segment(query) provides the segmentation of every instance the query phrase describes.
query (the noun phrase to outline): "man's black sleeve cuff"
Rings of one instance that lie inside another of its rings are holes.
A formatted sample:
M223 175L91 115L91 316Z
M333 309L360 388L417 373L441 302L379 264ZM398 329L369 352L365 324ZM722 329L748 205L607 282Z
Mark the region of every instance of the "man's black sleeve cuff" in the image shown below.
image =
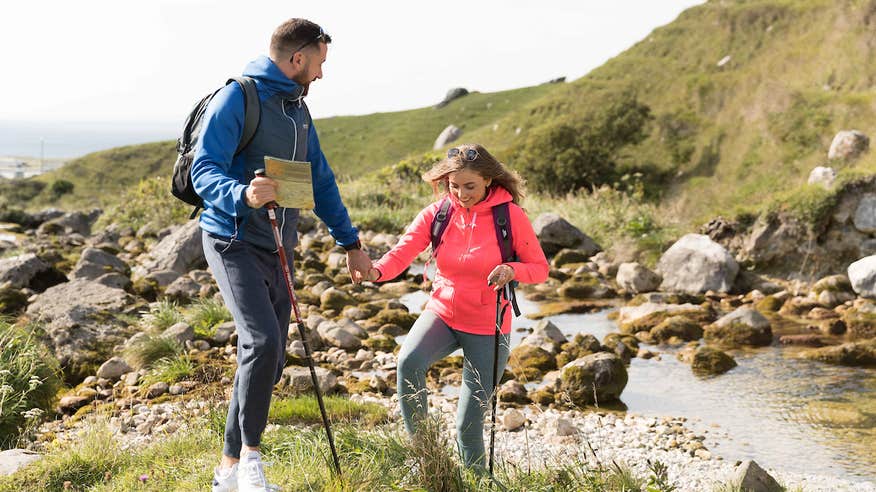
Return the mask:
M356 242L348 245L343 245L342 247L347 251L355 250L358 249L362 249L362 245L360 240L357 239Z

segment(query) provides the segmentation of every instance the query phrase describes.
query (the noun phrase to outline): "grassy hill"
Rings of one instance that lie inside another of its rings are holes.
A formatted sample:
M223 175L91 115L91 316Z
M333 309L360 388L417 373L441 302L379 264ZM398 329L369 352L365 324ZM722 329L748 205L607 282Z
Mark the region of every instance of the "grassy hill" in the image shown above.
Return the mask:
M856 129L876 137L876 28L876 0L769 0L731 1L722 0L694 7L583 78L567 84L553 84L489 94L473 93L441 109L425 108L400 112L324 119L316 121L327 156L340 177L352 180L406 158L430 151L437 134L450 123L463 128L462 141L480 141L511 165L520 167L526 150L538 147L551 130L567 124L587 133L592 115L631 94L651 111L642 142L624 146L612 158L621 170L643 170L644 197L657 197L655 214L689 229L716 215L749 215L808 193L805 183L811 168L826 163L830 140L839 130ZM170 142L98 152L77 160L57 172L40 178L47 182L63 178L74 182L74 193L62 199L71 204L93 201L97 190L112 194L146 176L169 173L174 154ZM857 161L829 163L844 175L876 172L876 154L869 152ZM564 149L537 154L550 165ZM568 206L586 199L582 193L563 198ZM560 201L540 202L539 208L557 205Z

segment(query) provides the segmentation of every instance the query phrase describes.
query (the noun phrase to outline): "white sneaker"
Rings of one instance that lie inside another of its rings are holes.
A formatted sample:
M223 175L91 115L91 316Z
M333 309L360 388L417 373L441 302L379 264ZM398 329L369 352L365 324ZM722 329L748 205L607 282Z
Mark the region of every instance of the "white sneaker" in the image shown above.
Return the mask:
M280 491L279 487L268 483L264 471L264 466L270 465L261 461L260 453L256 451L249 451L241 455L241 459L238 465L237 474L237 490L240 492L263 492Z
M231 468L215 468L212 484L212 492L236 492L238 489L237 481L238 471L238 465L236 462Z

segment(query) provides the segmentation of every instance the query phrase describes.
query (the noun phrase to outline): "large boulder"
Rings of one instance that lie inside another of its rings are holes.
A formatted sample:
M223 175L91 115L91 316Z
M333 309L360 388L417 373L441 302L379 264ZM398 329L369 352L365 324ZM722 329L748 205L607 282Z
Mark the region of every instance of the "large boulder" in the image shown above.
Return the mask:
M91 227L101 213L100 209L95 209L87 214L79 211L70 212L42 223L36 233L42 235L78 234L82 236L89 236L91 231Z
M26 466L31 463L40 459L42 455L33 451L22 449L7 449L0 452L0 477L14 474L21 468Z
M280 386L294 394L308 394L313 392L313 381L312 376L308 367L296 366L288 366L283 371ZM320 389L323 394L327 394L335 390L339 384L337 378L330 370L316 366L315 370L318 384Z
M522 345L528 345L538 347L554 355L558 352L560 348L567 340L558 327L549 320L540 320L534 328L532 333L523 339L520 343Z
M876 300L876 255L872 255L861 259L849 265L847 272L852 287L858 295Z
M749 345L754 346L764 346L772 343L772 332L769 320L750 306L743 306L724 316L711 325L705 328L704 337L706 341L727 346Z
M519 345L510 351L508 366L515 375L516 379L531 380L540 380L544 373L557 368L555 357L549 352L539 347L530 345Z
M711 321L711 312L702 306L688 303L682 304L670 304L646 302L637 306L626 306L619 309L617 322L622 333L634 334L640 331L649 331L668 318L676 316L685 316L694 321L702 323Z
M868 193L862 196L855 210L853 218L853 222L855 229L866 234L871 234L876 233L876 194Z
M654 291L659 287L662 279L659 275L638 263L622 263L618 268L616 279L619 286L628 292L636 294L638 293Z
M433 150L439 150L451 143L455 141L460 137L462 133L461 129L453 125L448 125L439 135L436 139L433 146Z
M623 362L615 353L600 352L589 355L566 364L561 370L561 388L569 397L574 404L581 406L617 400L628 382L628 374Z
M108 273L116 273L127 276L130 270L127 264L115 256L100 249L88 247L83 250L77 263L70 275L70 280L79 279L95 280Z
M0 259L0 284L6 284L7 288L29 288L40 292L52 286L67 281L67 277L62 273L32 253Z
M684 341L690 341L697 340L703 336L703 330L699 323L690 319L685 316L673 316L663 320L662 322L650 330L651 337L658 342L666 342L672 339L676 339Z
M133 269L134 278L144 277L150 272L161 270L174 270L180 274L184 274L193 269L206 268L206 261L204 257L202 242L202 233L197 221L192 220L175 229L172 233L163 238L149 253L147 261Z
M670 247L662 256L658 263L657 270L663 277L662 290L673 292L682 292L692 294L703 293L709 290L721 292L729 292L733 285L739 270L739 265L723 246L713 241L706 235L694 234L687 234Z
M98 365L107 359L112 347L125 341L134 329L116 315L135 311L133 299L127 292L92 281L80 279L57 285L38 295L27 309L27 315L32 319L40 319L46 332L48 345L70 376L85 376L94 373Z
M466 88L459 87L449 89L442 101L435 105L435 108L438 109L442 108L447 105L454 100L465 96L469 94L469 92Z
M533 226L542 248L546 255L552 255L565 248L570 248L582 250L590 257L603 249L596 242L557 214L551 213L543 213L533 221Z
M848 131L841 131L836 134L830 146L828 154L828 159L839 159L848 160L855 159L868 149L869 145L869 137L863 133L857 130L852 130Z

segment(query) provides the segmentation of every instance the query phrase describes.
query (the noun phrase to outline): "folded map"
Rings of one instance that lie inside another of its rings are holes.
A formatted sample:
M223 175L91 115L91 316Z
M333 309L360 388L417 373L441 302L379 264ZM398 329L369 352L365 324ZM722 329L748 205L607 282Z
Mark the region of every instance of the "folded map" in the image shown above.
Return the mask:
M288 160L265 155L264 159L267 176L278 182L277 201L280 207L306 209L313 209L315 205L313 193L311 171L311 164L307 162Z

